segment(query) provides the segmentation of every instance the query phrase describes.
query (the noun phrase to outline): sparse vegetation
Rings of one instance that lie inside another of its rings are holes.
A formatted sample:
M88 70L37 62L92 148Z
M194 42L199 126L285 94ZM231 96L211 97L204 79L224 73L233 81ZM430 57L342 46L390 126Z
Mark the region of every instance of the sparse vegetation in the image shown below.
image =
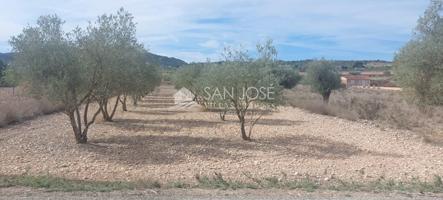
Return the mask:
M420 112L419 107L405 100L399 91L377 90L360 89L356 88L336 91L332 93L330 102L327 106L322 103L321 96L311 92L308 86L300 86L295 89L285 91L285 96L286 102L290 105L308 110L314 113L339 117L351 120L376 120L385 124L389 124L396 128L416 130L425 135L432 135L433 131L437 131L442 127L438 125L441 121L440 116L443 116L443 111L441 107L434 107L432 115Z
M443 193L443 188L441 176L435 176L434 180L430 182L424 182L417 179L412 179L408 181L397 181L381 177L376 180L369 182L345 181L338 179L334 179L326 181L322 181L307 177L302 177L298 179L288 180L285 176L281 177L276 176L255 178L250 177L249 181L235 181L224 178L219 172L212 176L204 176L196 175L196 179L197 183L188 183L181 181L174 181L163 185L156 181L138 181L134 182L116 181L91 181L73 180L49 176L31 176L27 175L7 176L0 176L0 188L19 186L44 189L48 191L62 191L66 192L79 191L108 192L119 190L129 190L159 188L192 188L215 189L229 190L246 189L278 189L301 190L312 192L318 190L353 191L366 192L390 192L394 191L405 192L434 193Z
M72 180L56 177L45 175L47 176L39 176L20 175L16 176L0 176L0 188L9 187L19 186L35 188L40 188L45 189L48 191L62 191L66 192L79 191L107 192L118 190L132 190L138 188L159 188L160 184L155 181L145 181L131 182L117 181L113 182L99 181L94 181Z
M0 127L5 126L11 123L18 122L40 115L54 113L54 112L62 110L62 106L57 106L53 104L46 99L35 99L25 95L22 88L0 88Z

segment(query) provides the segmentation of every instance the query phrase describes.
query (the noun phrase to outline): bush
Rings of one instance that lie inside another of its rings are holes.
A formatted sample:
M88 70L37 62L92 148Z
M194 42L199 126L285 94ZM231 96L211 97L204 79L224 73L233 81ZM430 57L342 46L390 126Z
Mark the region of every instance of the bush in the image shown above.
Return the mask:
M25 96L22 95L22 89L17 88L14 95L13 92L13 88L0 88L0 127L7 125L11 123L17 122L40 115L45 114L49 114L64 109L60 106L56 106L50 102L46 99L36 99Z
M365 99L356 97L351 97L349 102L352 110L354 110L358 115L360 119L373 120L374 120L380 117L380 113L386 106L382 100L374 98Z
M272 73L279 79L279 84L286 89L290 89L294 87L300 82L301 78L301 77L298 72L290 67L284 66L279 66L274 69L272 69Z

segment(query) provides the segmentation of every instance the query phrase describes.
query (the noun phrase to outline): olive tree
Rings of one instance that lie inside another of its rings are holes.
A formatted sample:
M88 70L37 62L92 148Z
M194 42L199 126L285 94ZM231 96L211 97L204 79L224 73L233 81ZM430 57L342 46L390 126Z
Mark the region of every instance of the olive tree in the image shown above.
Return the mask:
M221 120L224 121L227 113L232 107L232 101L228 98L224 98L220 95L223 91L221 91L217 88L223 88L223 85L227 79L224 78L228 77L231 72L228 71L225 66L228 63L217 63L209 64L211 63L206 63L204 68L203 68L199 77L194 80L195 84L200 85L201 91L201 95L202 95L206 105L204 106L209 110L218 112Z
M317 61L313 61L308 64L307 69L305 80L310 85L312 90L320 94L323 98L324 103L329 103L329 99L331 94L333 90L339 89L341 87L341 83L340 74L336 68L332 64L332 63L325 60L319 60Z
M260 120L264 113L271 110L281 103L281 88L279 84L279 79L272 73L272 69L275 65L276 49L272 46L272 42L269 41L262 45L257 45L259 57L255 59L250 58L245 51L238 50L236 51L229 49L225 50L225 56L226 60L217 66L212 66L212 69L207 72L213 76L206 75L206 79L205 94L205 98L208 102L212 102L221 107L225 106L234 111L238 119L240 126L240 132L242 140L251 140L252 129L256 123ZM247 129L249 124L249 131Z
M404 88L404 90L411 93L417 103L422 106L429 105L443 105L443 19L440 14L443 10L443 1L431 1L430 5L423 16L418 20L418 24L416 28L416 33L413 39L406 44L396 55L394 62L394 75L400 86Z
M104 120L108 121L112 121L121 97L128 90L134 85L127 83L128 77L132 75L133 68L145 63L139 59L143 57L141 49L143 47L137 42L136 35L136 27L131 14L121 8L116 14L105 15L99 16L95 23L90 23L86 30L81 38L81 46L85 64L99 71L98 84L94 95L99 105Z
M9 66L4 70L2 80L0 80L1 83L2 81L3 86L10 87L12 87L12 92L14 96L15 94L15 89L18 85L20 82L20 75L15 68L12 67L14 66Z
M159 66L151 64L146 64L146 57L147 51L143 49L139 49L138 51L133 51L132 57L125 66L126 72L120 77L122 98L120 100L122 104L122 109L126 111L126 100L128 96L132 97L133 103L135 105L137 105L138 100L155 89L155 87L159 85L161 81L161 76Z
M79 46L74 33L64 33L62 26L64 22L56 15L41 16L37 21L37 25L25 27L19 35L13 37L10 41L13 51L16 55L12 65L20 75L20 79L35 97L46 97L52 102L61 104L64 109L64 113L68 116L77 142L80 143L86 143L88 130L93 123L99 113L98 109L92 113L92 118L89 114L90 104L92 103L91 96L95 91L95 87L99 71L89 67L81 62L81 55Z
M291 89L295 87L300 81L302 77L301 76L298 72L298 71L288 66L277 66L273 68L271 72L279 79L279 84L286 89Z
M193 100L200 104L201 105L206 106L204 105L204 101L203 94L204 96L202 84L199 83L199 79L202 75L202 73L207 65L207 63L193 63L182 67L176 71L174 78L174 82L176 89L180 89L184 87L185 88L189 90L194 96Z
M2 84L3 86L5 82L4 79L5 74L6 70L6 63L5 65L1 59L0 62L0 87Z

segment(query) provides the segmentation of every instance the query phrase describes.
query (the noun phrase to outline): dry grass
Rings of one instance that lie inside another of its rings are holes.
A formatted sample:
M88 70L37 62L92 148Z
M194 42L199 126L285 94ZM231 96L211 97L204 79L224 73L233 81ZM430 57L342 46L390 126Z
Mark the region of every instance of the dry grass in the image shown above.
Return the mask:
M319 114L334 116L351 120L368 120L380 122L384 125L388 125L396 128L412 130L421 133L425 141L434 142L441 139L443 144L442 130L443 118L443 107L436 107L430 108L425 112L421 111L417 106L407 101L400 91L377 90L357 88L353 88L344 90L336 91L332 94L329 105L325 105L322 101L321 96L311 92L308 86L299 86L294 89L285 91L285 96L286 100L289 105L305 109L311 112Z
M0 88L0 127L4 126L11 123L17 122L34 117L39 115L53 113L61 108L51 104L48 100L44 99L39 100L26 96L23 90L18 88L14 90L11 88Z

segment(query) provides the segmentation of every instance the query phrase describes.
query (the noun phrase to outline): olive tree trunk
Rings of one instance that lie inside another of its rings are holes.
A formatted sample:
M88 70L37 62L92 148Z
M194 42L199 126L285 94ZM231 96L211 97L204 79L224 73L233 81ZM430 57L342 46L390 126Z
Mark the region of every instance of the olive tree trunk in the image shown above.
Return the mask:
M83 109L83 120L81 117L80 110L80 106L82 105L77 105L73 108L65 110L65 114L67 114L69 118L74 134L77 143L82 144L87 143L88 138L87 136L89 128L95 121L96 118L100 112L101 109L99 109L93 114L92 119L88 120L88 113L89 109L90 101L88 100Z
M327 104L329 103L330 95L331 95L331 91L327 91L322 94L323 100L324 103Z
M245 124L245 120L243 119L244 120L240 120L241 136L243 140L250 141L251 139L246 133Z
M117 95L116 100L112 108L111 112L108 111L108 106L109 100L107 99L102 100L100 104L100 109L102 113L103 118L104 120L109 122L113 121L113 118L115 114L119 102L120 96L118 96Z
M133 102L133 106L137 106L138 104L138 97L135 95L133 95L132 98Z
M120 101L122 105L122 109L123 111L127 111L127 95L124 95L123 98L119 99L119 101Z

